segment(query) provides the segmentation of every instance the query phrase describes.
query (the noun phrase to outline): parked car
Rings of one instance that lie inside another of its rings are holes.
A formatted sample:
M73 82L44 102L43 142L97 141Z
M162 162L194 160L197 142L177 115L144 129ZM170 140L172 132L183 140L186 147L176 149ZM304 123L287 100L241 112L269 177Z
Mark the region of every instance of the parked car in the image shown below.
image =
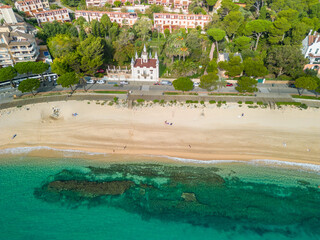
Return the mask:
M106 71L104 69L101 69L97 70L97 73L104 73Z
M120 81L120 84L124 85L128 85L130 83L127 81Z
M234 85L231 83L227 83L226 86L228 87L232 87Z
M161 85L160 82L156 82L152 85Z
M95 83L94 80L90 79L86 80L86 83L89 84L94 84Z
M201 82L194 82L193 85L195 87L199 87L200 83Z
M104 84L106 82L103 80L98 80L97 83L100 84Z
M171 87L172 83L171 81L163 80L161 81L161 85L170 85Z
M296 88L295 84L294 83L290 83L289 85L288 83L288 87L292 88Z

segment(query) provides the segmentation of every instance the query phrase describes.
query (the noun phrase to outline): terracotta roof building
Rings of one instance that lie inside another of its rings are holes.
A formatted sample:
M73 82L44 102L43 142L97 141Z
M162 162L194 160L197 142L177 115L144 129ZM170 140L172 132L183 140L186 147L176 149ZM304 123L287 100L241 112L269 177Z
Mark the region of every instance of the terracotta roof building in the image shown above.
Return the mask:
M130 13L114 12L96 11L76 10L75 13L75 18L78 19L79 17L83 17L85 18L87 22L89 22L93 20L97 20L100 21L101 17L105 14L107 14L112 22L115 22L119 24L120 25L126 25L133 26L136 21L137 21L138 17L136 13Z
M106 3L111 4L109 5L114 5L114 2L118 0L86 0L86 6L89 7L104 7ZM135 0L119 0L123 3L121 4L126 4L124 3L128 2L132 5L135 5ZM138 2L140 2L139 0Z
M148 0L148 4L153 4L166 6L171 8L173 5L174 9L179 9L188 10L188 8L192 1L190 0Z
M312 33L312 29L302 42L303 47L302 50L304 57L309 59L309 63L312 64L320 64L320 34L315 31L314 34L310 34Z
M36 18L39 25L41 25L41 23L51 22L55 21L62 22L69 22L71 21L68 10L65 8L61 9L60 9L45 11L39 12L34 14L34 15Z
M183 14L179 14L159 13L155 13L153 14L154 18L154 28L158 29L163 32L165 29L169 29L171 31L176 29L185 28L185 29L192 28L201 27L201 29L203 29L205 25L209 23L211 21L211 17L209 15L205 15Z
M144 48L140 58L139 58L137 52L134 59L133 57L131 63L132 76L132 80L137 81L158 81L159 79L159 62L158 58L157 53L155 55L153 59L150 51L149 56L148 58L148 54L146 50L146 46L144 46Z
M1 5L0 8L0 19L4 19L5 22L9 24L14 24L18 23L18 22L14 13L11 6L5 5Z
M24 12L28 15L30 16L34 16L35 13L50 9L49 2L48 0L22 0L24 1L19 1L15 2L15 5L18 10Z

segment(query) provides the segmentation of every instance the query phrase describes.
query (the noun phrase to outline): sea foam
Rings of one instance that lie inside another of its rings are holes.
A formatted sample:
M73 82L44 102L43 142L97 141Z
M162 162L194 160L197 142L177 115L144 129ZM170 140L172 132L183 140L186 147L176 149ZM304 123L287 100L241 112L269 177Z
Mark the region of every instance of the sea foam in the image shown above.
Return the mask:
M175 157L167 156L163 155L157 157L164 157L176 161L188 163L209 164L213 164L234 163L243 163L259 165L273 166L278 165L276 166L289 167L293 167L305 170L311 170L315 172L319 172L320 174L320 165L307 163L292 162L286 161L277 160L265 159L253 159L248 161L236 160L202 160L190 159Z
M48 150L60 152L69 153L80 153L90 155L107 155L104 153L93 152L87 151L78 150L66 149L62 149L54 148L46 146L36 146L32 147L24 147L8 148L0 150L0 155L7 154L25 154L29 153L33 151L42 150Z

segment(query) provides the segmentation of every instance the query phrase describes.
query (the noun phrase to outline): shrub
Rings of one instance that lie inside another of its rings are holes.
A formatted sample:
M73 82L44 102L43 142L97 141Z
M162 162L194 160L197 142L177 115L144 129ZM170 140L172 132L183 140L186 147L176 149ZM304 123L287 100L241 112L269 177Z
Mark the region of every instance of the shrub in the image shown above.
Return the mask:
M263 102L262 101L258 101L257 104L259 105L263 105Z
M309 108L308 107L306 104L302 104L301 103L300 108L305 109Z
M158 103L160 101L158 100L153 100L153 103Z
M160 102L160 104L164 104L165 102L166 101L162 99Z
M143 99L137 99L138 104L139 103L142 103L146 101Z
M245 101L245 104L253 104L253 101Z
M238 101L238 104L242 104L242 101Z
M118 101L118 97L114 97L114 102L117 102Z
M226 104L226 101L222 101L223 104Z
M204 105L204 101L200 101L200 103Z
M210 100L209 103L211 104L215 104L217 102L214 100Z

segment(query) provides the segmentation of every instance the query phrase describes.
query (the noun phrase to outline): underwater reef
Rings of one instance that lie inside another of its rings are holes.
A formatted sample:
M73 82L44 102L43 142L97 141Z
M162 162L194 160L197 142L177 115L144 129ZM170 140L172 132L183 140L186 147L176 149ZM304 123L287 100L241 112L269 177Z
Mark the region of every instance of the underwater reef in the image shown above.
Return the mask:
M35 188L33 196L46 202L57 203L70 208L76 208L82 206L92 207L102 205L107 205L138 214L146 220L152 218L181 222L223 230L246 231L252 231L260 235L272 232L276 232L293 237L300 231L313 235L320 235L320 189L300 179L296 186L286 187L273 184L250 182L246 182L237 177L237 173L232 171L224 178L219 175L219 168L210 167L177 166L150 164L110 164L103 168L91 167L79 169L66 169L46 179L40 187Z

